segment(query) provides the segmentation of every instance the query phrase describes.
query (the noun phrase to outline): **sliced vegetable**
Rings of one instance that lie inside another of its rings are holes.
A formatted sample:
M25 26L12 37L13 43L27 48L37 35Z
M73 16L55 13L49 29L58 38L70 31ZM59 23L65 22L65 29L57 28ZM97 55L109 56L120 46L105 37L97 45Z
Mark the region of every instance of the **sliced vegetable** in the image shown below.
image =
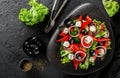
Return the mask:
M71 26L70 28L69 26L69 35L73 37L77 37L78 36L80 31L79 32L79 28L75 26Z
M93 45L91 46L91 50L95 50L97 46L98 42L93 42Z
M78 19L78 21L82 21L83 18L81 14Z
M93 42L93 40L91 36L85 35L87 36L83 36L81 39L81 43L84 48L90 48L92 46Z
M98 54L97 57L103 57L106 53L106 48L103 46L97 46L96 50L97 49L98 50Z
M64 37L56 41L59 42L68 41L70 37L71 36L64 36Z
M89 23L93 22L92 21L92 19L88 16L86 16L86 21Z
M80 63L79 66L82 70L83 69L87 70L89 66L89 48L86 52L86 57L84 63Z
M99 38L103 37L105 33L103 32L105 31L100 31L99 33L94 36L97 38Z

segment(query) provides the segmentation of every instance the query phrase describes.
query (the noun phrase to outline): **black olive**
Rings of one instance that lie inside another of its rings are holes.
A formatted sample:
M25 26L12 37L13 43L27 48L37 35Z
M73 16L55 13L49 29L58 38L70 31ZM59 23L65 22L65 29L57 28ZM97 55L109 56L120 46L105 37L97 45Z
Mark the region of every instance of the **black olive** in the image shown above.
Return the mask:
M26 48L26 51L29 52L31 50L28 48Z
M71 37L69 40L69 41L71 44L74 43L74 38Z
M28 42L25 42L24 45L28 45Z
M91 23L87 26L93 26L95 24Z
M30 48L30 45L28 44L25 46L28 48Z
M98 46L103 46L104 44L104 42L100 42L99 41Z
M96 54L94 50L90 50L90 52L89 52L91 56L97 55Z
M69 19L68 19L64 21L65 26L69 27L73 25L73 22Z
M40 41L35 42L37 43L37 45L41 46L42 44L41 45Z
M84 29L80 32L83 34L87 35L88 33L86 29Z
M81 55L79 53L77 54L76 55L76 59L80 60L81 59L82 59Z
M36 42L38 41L38 38L37 37L33 37L31 40L31 41Z
M33 50L33 52L35 55L40 53L41 52L37 50Z
M28 51L27 54L30 55L33 53L30 51Z
M26 40L25 41L23 45L23 49L25 53L29 56L35 56L40 54L40 51L42 46L42 42L41 41L38 37L34 36L35 37L31 37Z

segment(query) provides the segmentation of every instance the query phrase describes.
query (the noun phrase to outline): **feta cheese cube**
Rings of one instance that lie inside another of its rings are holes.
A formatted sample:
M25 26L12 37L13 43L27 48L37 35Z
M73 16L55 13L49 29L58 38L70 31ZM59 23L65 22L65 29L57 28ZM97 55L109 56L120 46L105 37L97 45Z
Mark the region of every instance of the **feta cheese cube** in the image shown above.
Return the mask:
M69 29L68 28L64 28L64 30L63 30L65 34L68 34L69 33Z
M74 58L74 55L72 54L68 54L68 58L71 60L75 59Z
M90 30L91 32L95 32L96 30L96 28L93 24L91 27L90 25Z
M87 44L91 42L92 40L93 39L89 36L88 35L85 39L85 41Z
M106 31L105 30L104 35L105 38L109 37L109 33L110 32Z
M80 27L81 27L81 23L82 25L81 21L77 21L75 25L75 26Z
M106 53L105 52L104 49L99 49L99 55L102 56Z
M92 62L94 62L96 60L92 57L90 57L89 61Z
M69 47L70 43L67 41L66 40L63 44L64 47Z

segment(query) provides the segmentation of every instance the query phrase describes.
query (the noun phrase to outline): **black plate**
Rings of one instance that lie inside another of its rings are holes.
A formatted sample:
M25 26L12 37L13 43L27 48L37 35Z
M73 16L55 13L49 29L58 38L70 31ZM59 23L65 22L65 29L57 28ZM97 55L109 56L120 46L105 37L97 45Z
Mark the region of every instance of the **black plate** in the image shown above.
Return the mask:
M92 73L97 71L101 69L107 65L110 61L112 58L114 52L115 44L114 37L110 22L108 18L103 14L99 8L91 3L85 3L81 5L76 8L69 14L68 15L60 24L59 26L53 35L48 45L47 50L47 55L48 59L52 65L66 73L76 75L83 75ZM66 19L70 19L78 17L79 15L83 15L84 16L89 15L91 18L99 20L103 22L106 22L107 27L110 33L110 37L112 42L111 47L112 49L109 51L108 51L106 56L104 60L99 62L96 62L95 66L89 66L88 70L80 70L82 69L75 70L73 65L72 63L70 64L61 64L59 51L59 47L57 42L56 41L59 34L62 28L63 25L64 27L64 22Z

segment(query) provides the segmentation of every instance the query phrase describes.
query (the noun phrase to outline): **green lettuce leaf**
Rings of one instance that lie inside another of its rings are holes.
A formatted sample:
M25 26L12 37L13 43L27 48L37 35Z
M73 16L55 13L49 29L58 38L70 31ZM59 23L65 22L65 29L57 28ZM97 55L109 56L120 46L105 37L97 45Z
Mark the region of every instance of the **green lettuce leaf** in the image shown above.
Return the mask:
M31 6L31 9L27 10L26 8L21 8L19 15L19 19L23 22L28 26L32 26L38 23L39 22L43 22L45 18L45 16L49 13L49 9L44 5L40 3L39 3L35 0L30 0L28 4Z
M67 57L63 57L61 60L62 64L69 63L70 61L70 59L66 56Z
M104 7L109 16L110 17L114 16L119 10L120 6L118 2L114 0L102 0Z

